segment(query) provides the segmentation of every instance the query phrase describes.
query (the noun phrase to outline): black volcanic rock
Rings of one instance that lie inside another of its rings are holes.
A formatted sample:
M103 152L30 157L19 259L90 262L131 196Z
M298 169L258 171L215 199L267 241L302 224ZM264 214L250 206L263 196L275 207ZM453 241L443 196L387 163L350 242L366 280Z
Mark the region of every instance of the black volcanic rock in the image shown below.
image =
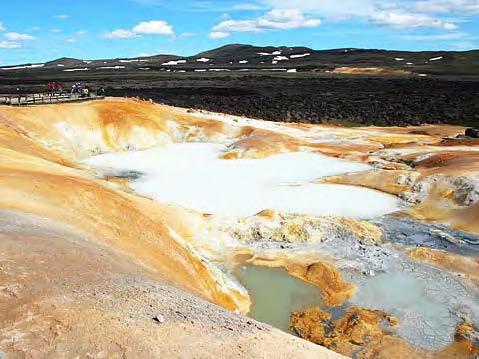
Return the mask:
M472 138L479 138L479 130L474 128L467 128L465 131L465 136Z
M292 77L286 74L281 76L240 76L205 77L184 76L159 80L154 84L148 82L148 87L135 89L126 85L115 85L107 90L107 94L113 96L133 96L181 107L201 109L276 121L316 123L330 123L394 126L419 125L423 123L447 123L474 126L474 115L479 104L479 81L459 81L434 79L416 80L408 78L366 77Z

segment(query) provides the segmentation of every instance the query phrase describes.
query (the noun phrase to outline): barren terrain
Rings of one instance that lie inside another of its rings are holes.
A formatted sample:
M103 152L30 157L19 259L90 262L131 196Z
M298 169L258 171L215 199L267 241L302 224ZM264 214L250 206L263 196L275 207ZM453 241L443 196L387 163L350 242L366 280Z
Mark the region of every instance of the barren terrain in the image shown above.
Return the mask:
M0 106L0 309L0 349L10 357L137 357L141 356L194 357L240 356L247 357L337 357L341 354L366 358L415 355L437 357L445 354L465 358L477 352L479 315L478 258L479 228L478 139L464 137L465 126L429 125L402 127L347 127L266 121L168 106L132 99L109 98L90 102L22 107ZM289 334L253 320L260 317L265 322L288 321L294 312ZM289 293L303 292L305 284L320 291L319 297L283 299ZM279 312L268 312L279 302L287 303ZM330 348L324 348L291 335L291 333ZM254 281L256 276L264 276L260 284ZM268 278L275 278L279 291Z

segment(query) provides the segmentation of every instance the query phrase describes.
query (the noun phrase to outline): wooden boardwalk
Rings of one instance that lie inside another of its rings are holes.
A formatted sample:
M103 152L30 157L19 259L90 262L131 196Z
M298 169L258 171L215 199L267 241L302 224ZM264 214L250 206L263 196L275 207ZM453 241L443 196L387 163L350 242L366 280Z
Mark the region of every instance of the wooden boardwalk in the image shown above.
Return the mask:
M105 97L103 96L92 95L83 97L78 94L62 93L63 94L57 93L53 94L43 93L39 93L35 94L13 95L4 95L0 94L0 105L19 106L39 105L56 103L75 102L85 101L98 99L102 99Z

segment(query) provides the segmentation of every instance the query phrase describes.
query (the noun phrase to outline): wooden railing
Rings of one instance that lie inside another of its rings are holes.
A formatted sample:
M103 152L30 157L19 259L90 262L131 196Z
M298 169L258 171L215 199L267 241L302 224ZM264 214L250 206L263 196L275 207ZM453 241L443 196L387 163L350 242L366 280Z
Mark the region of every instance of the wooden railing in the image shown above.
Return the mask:
M83 101L87 100L100 99L104 97L91 94L93 95L87 96L81 96L77 93L73 94L69 93L56 93L52 94L46 93L37 93L35 94L7 95L0 94L0 104L14 106L18 106L35 105L55 103L64 102Z

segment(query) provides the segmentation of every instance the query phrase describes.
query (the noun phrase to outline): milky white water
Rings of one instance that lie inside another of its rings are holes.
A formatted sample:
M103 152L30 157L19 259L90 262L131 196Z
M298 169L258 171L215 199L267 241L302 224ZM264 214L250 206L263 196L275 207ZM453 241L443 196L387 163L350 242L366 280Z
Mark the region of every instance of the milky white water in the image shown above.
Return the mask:
M163 203L178 204L202 212L236 217L253 215L264 209L273 209L279 212L302 214L347 216L359 218L369 218L394 211L398 208L399 202L395 197L380 192L358 187L327 184L310 184L313 179L349 172L368 170L370 166L307 152L300 152L275 155L265 159L223 160L219 158L225 149L224 145L205 143L186 143L146 150L105 154L89 158L85 162L103 172L112 174L123 171L137 171L145 174L141 178L130 183L130 187L138 193L158 200Z

